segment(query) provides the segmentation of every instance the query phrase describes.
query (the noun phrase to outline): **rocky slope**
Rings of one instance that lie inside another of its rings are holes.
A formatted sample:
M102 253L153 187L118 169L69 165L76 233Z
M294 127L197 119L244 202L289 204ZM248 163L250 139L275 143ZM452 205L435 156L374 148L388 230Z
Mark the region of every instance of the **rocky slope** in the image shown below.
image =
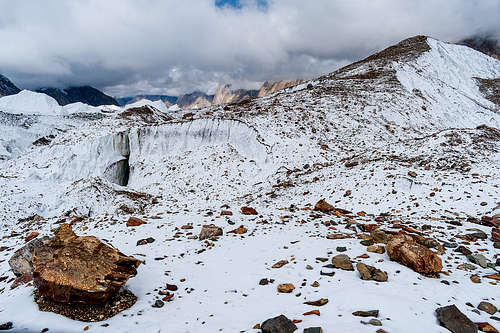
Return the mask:
M298 80L284 81L268 82L266 81L262 86L259 91L257 95L258 98L263 97L265 96L287 88L298 85L306 81L307 80L296 79Z
M119 105L117 101L112 97L107 95L95 88L88 86L81 86L79 87L71 87L66 89L52 88L42 88L37 90L37 92L43 93L48 95L55 99L62 106L73 103L80 102L93 106L108 105Z
M21 90L13 84L8 78L0 74L0 97L3 96L12 95L17 93Z
M179 107L183 109L187 109L202 108L210 106L213 100L214 95L208 95L204 93L200 92L194 92L192 93L180 95L176 102Z
M213 99L212 104L213 105L236 103L255 98L257 95L257 91L253 90L249 90L243 89L231 90L231 85L226 85L218 88Z
M94 118L79 114L70 117L2 114L1 139L16 141L24 136L10 134L26 131L49 139L40 145L15 145L18 153L0 162L0 232L3 237L0 270L0 315L20 330L65 332L114 330L124 332L167 330L171 332L257 331L280 324L301 330L314 327L345 332L445 332L459 311L468 319L462 321L463 328L474 329L477 322L498 326L492 306L499 306L495 293L498 287L498 224L500 185L500 117L497 90L485 88L481 81L492 82L500 78L500 61L466 47L445 43L419 35L337 71L254 100L191 111L163 113L152 107L139 107ZM93 235L146 262L126 285L138 298L134 306L106 322L83 323L37 310L30 284L10 289L14 277L6 261L32 231L47 235L62 223L71 223L77 235ZM131 215L147 222L136 227L126 226Z

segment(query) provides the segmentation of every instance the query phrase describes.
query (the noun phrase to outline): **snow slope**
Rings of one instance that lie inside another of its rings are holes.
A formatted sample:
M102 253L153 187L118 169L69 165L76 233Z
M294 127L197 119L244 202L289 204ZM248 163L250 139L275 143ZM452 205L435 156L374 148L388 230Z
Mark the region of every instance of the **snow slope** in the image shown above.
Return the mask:
M56 100L46 94L33 92L28 90L23 90L14 95L6 96L0 98L0 110L14 114L37 115L59 115L61 111L61 107Z
M368 253L360 241L366 235L359 224L378 224L382 230L399 231L403 224L439 241L462 245L494 262L500 255L490 239L468 242L456 237L480 229L489 235L491 229L471 222L473 218L500 213L500 136L498 107L483 96L474 77L489 79L500 77L500 62L468 48L417 36L361 61L314 80L246 103L199 110L192 118L148 121L112 114L83 117L3 116L1 128L16 133L47 131L56 134L47 145L31 146L28 139L21 150L0 161L0 233L7 248L0 255L0 275L9 277L0 283L0 321L12 320L17 330L38 331L46 327L52 332L78 332L88 325L90 332L240 332L258 332L253 325L280 314L300 320L299 329L321 325L324 332L374 332L379 328L361 323L362 318L352 316L352 311L379 309L383 329L389 332L448 332L438 324L434 312L437 307L455 303L471 320L499 326L485 312L476 313L464 303L487 300L499 306L496 294L498 283L483 277L496 271L492 268L458 269L468 259L447 247L441 256L445 272L438 278L425 277L389 259L387 254ZM46 235L63 222L73 222L76 233L94 235L107 240L123 252L147 261L126 285L139 297L136 305L104 323L84 323L38 311L29 285L10 290L8 259L32 230ZM388 273L389 282L362 281L358 273L324 267L338 251L343 246L352 261L376 266ZM347 217L314 213L311 208L322 197L335 206L354 212ZM225 234L216 242L193 239L205 223L221 226ZM167 283L179 286L173 301L160 308L151 307ZM132 215L148 221L138 228L127 228L124 223ZM293 283L296 288L290 295L276 292L278 283ZM240 206L253 206L260 214L252 216L240 214ZM128 164L128 183L124 187L115 183ZM328 304L317 308L302 303L328 297ZM137 239L154 237L156 242L137 247ZM227 233L243 224L249 231L242 235ZM349 238L334 240L326 238L331 233L346 233ZM286 259L291 262L279 269L271 268L275 262ZM303 312L319 308L321 316L303 316ZM264 277L276 280L264 287L258 284ZM481 284L470 281L473 273L481 277ZM231 210L233 216L221 216L221 210ZM332 277L320 273L335 271ZM46 118L54 118L54 126Z

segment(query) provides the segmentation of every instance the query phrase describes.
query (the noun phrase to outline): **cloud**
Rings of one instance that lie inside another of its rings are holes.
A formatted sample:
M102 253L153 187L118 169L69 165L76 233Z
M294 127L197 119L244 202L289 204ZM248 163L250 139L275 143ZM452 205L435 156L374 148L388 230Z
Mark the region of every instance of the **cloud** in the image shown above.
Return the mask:
M317 0L312 1L294 0L230 0L217 6L214 0L73 0L17 1L0 0L0 39L2 46L0 53L0 72L5 74L21 87L32 88L51 85L62 87L72 85L90 84L114 95L125 95L137 93L162 93L177 94L194 90L213 91L218 84L231 83L236 87L257 87L262 81L269 80L315 77L366 56L375 51L413 35L426 34L440 39L453 41L478 33L500 34L500 2L496 0L421 0L375 0L371 1Z

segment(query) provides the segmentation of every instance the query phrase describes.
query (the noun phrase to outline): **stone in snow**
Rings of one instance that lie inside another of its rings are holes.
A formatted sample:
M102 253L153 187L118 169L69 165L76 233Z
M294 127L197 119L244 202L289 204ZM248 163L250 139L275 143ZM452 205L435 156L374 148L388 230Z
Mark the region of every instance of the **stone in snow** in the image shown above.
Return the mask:
M209 224L211 225L204 225L199 235L199 240L202 240L223 235L223 229L213 224Z
M446 328L453 333L478 333L478 327L454 305L448 305L450 306L441 307L436 309L437 317L441 325Z
M34 283L40 294L57 302L66 302L73 301L91 304L101 304L109 299L125 284L127 280L137 274L136 268L141 264L140 260L127 256L115 249L103 243L94 236L76 236L69 224L63 224L59 229L54 237L41 247L35 248L32 261Z
M400 234L399 235L391 236L387 244L386 249L387 253L391 259L404 265L412 269L417 272L425 274L438 273L442 270L442 262L438 255L424 246L416 242L410 235Z
M356 311L352 313L352 315L362 317L375 317L377 318L379 314L379 310L375 310L363 311L359 310L361 311Z
M373 280L379 282L385 282L389 279L387 273L380 270L372 266L367 265L363 263L357 263L356 267L359 272L361 276L361 279L366 280Z
M289 319L285 315L281 315L267 320L262 323L261 326L262 333L292 333L297 330L296 325Z
M337 268L343 269L344 270L353 271L354 269L353 265L348 255L342 254L341 254L334 256L332 259L332 264Z
M498 311L497 307L490 303L485 301L480 302L480 303L477 308L491 315L493 315Z

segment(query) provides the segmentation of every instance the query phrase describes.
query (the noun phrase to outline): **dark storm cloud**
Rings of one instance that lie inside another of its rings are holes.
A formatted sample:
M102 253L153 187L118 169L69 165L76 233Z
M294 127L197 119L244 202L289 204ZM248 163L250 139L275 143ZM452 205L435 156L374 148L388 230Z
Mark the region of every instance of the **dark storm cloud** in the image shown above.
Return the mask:
M254 0L225 1L224 5L216 6L214 0L71 0L20 1L0 0L0 41L2 46L0 54L0 72L5 74L21 87L34 88L46 85L63 86L89 84L105 90L114 95L124 95L142 92L176 94L194 90L213 91L219 84L230 83L239 87L256 87L261 81L316 76L330 71L407 37L418 34L430 35L440 39L453 41L478 33L500 34L500 0L374 0L368 1L348 0L276 0L272 1Z

